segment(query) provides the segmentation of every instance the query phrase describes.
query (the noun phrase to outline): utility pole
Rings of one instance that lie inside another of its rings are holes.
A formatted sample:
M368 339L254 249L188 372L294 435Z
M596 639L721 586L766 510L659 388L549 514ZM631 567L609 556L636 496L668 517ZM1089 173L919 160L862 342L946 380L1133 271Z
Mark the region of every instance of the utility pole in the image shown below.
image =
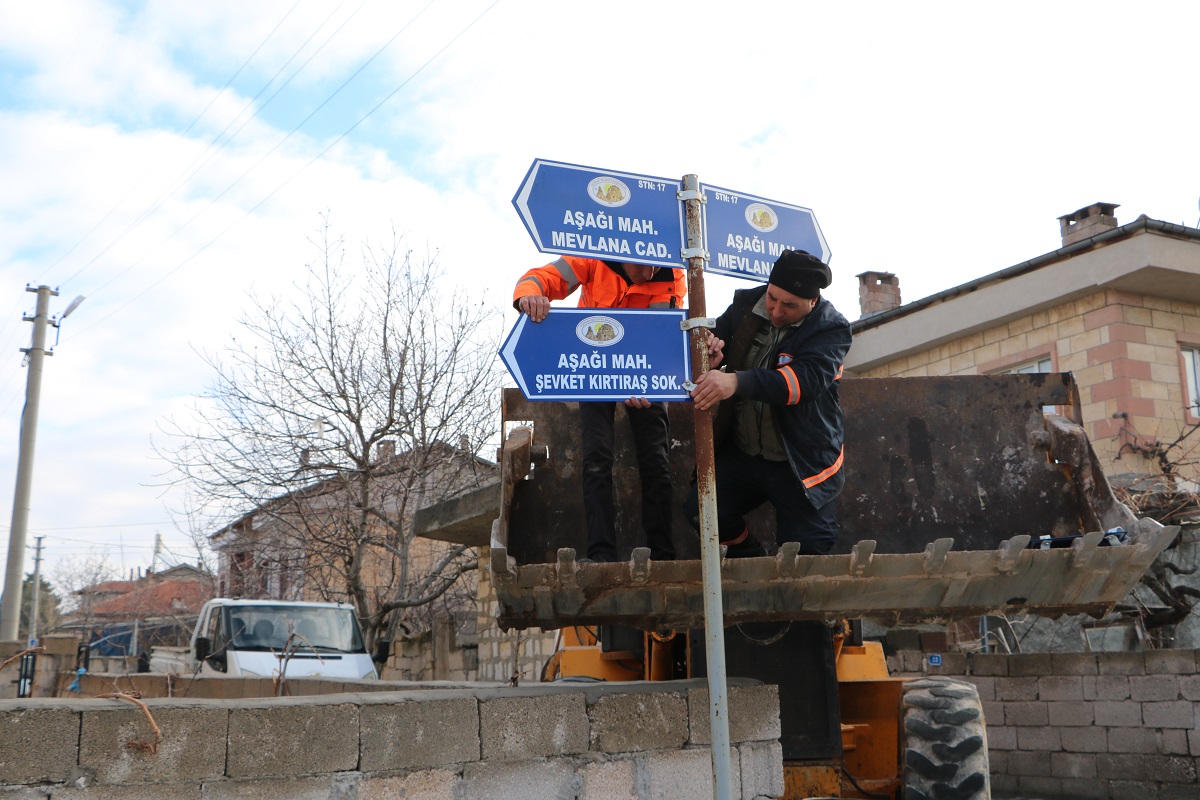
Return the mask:
M38 632L40 589L40 570L43 536L36 536L31 608L30 619L28 632L29 646L34 648L38 643Z
M17 641L22 594L22 583L34 457L43 365L47 332L49 299L59 293L43 285L36 288L27 286L26 290L37 294L35 316L23 318L34 323L31 347L21 349L27 354L28 364L26 398L21 420L18 463L13 506L4 594L0 609L0 641Z

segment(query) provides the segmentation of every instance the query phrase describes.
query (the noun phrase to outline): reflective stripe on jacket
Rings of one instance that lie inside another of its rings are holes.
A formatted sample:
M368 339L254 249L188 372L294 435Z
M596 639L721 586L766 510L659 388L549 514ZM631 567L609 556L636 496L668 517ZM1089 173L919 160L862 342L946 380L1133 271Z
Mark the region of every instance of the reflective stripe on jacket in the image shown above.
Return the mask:
M517 282L513 296L514 308L522 297L542 295L552 300L563 299L582 286L579 306L597 308L627 308L632 309L681 307L686 290L685 271L665 268L660 268L649 282L633 285L619 263L587 258L561 257L549 264L529 270Z

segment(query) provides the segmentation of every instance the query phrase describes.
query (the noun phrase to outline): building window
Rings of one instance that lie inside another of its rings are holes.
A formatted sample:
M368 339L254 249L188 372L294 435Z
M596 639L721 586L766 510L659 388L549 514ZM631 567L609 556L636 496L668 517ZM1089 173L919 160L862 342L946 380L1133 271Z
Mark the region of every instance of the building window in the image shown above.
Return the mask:
M1002 371L1008 374L1022 374L1049 373L1053 371L1051 358L1048 356L1042 358L1036 359Z
M1182 347L1181 352L1185 366L1186 378L1186 386L1188 401L1188 412L1194 416L1200 416L1200 347Z

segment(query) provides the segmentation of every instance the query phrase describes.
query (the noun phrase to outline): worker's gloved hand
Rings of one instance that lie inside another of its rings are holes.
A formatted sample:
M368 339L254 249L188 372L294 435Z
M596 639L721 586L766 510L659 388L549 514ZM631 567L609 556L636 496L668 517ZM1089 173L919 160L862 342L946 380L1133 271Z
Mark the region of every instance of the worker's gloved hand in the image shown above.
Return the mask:
M533 295L521 297L518 302L518 306L522 312L528 315L533 322L537 323L543 321L546 317L550 309L550 302L547 297L540 295Z

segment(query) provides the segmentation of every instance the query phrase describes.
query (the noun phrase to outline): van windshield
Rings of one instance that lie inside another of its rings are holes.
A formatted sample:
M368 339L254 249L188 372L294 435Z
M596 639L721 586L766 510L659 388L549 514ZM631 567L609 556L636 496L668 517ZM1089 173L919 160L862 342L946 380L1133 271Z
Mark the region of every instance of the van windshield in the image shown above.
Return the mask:
M258 605L241 606L227 606L224 611L231 636L230 648L236 650L284 650L313 649L326 652L366 653L360 630L352 610L347 608Z

